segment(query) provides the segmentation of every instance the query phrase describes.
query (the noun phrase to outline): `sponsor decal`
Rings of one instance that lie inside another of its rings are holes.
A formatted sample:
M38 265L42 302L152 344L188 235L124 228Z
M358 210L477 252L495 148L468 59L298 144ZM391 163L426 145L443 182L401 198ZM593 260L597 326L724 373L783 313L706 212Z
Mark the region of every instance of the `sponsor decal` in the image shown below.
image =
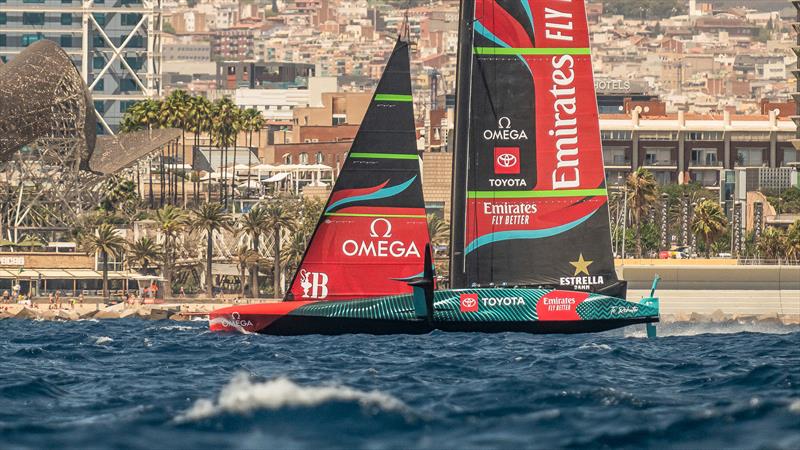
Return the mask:
M370 227L369 240L357 240L351 239L343 241L341 249L344 255L350 257L362 257L366 256L379 257L404 258L411 257L419 258L422 257L414 241L407 243L401 240L392 240L392 224L387 218L377 218L371 222Z
M634 314L638 313L639 307L634 305L629 306L611 306L610 309L611 314Z
M496 147L494 150L494 174L520 174L520 151L519 147Z
M504 116L499 119L497 129L492 130L488 129L483 131L483 138L486 140L502 140L507 141L512 140L516 141L529 139L525 131L526 130L519 130L512 128L510 118Z
M604 276L592 276L589 271L589 266L594 262L591 260L585 260L581 252L577 261L571 261L570 264L575 267L574 275L570 277L560 277L559 283L563 286L569 286L576 289L587 290L596 285L600 285L604 284ZM583 274L586 276L577 276Z
M309 272L304 269L300 271L300 285L303 290L303 298L323 299L328 296L328 291L327 284L329 279L327 273L315 272Z
M549 92L553 96L554 122L553 127L548 133L555 141L556 167L551 173L553 189L570 189L580 187L579 152L577 109L577 96L575 83L574 59L572 55L560 55L552 58L551 63L553 71L551 77L553 84Z
M572 291L554 290L544 295L537 303L537 313L539 320L581 320L576 311L577 306L589 297L589 293Z
M459 300L460 310L463 313L478 312L479 308L478 298L478 294L460 294Z
M484 201L481 203L482 209L482 213L487 216L491 217L491 225L527 225L531 223L532 215L538 213L538 207L536 203L532 201L526 201Z
M481 298L481 304L486 307L509 306L523 306L526 304L524 298L514 296L516 297L489 297Z
M245 319L241 319L240 312L232 312L230 318L222 318L222 325L224 326L236 328L253 327L253 323L249 320Z

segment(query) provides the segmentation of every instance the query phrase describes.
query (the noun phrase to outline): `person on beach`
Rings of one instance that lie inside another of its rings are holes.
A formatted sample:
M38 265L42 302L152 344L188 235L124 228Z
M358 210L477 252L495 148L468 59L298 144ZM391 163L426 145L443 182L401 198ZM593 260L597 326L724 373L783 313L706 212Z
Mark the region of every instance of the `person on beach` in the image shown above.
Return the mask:
M8 290L4 290L2 296L3 303L10 303L10 296Z
M180 290L179 296L180 298L184 298L186 297L184 287L182 286L181 285Z
M55 297L55 302L57 306L57 309L62 309L62 305L61 296L60 290L56 290Z
M54 297L53 293L49 293L48 298L49 301L49 305L48 309L50 310L54 309Z
M85 300L84 294L81 292L79 296L79 299L80 305L83 305Z

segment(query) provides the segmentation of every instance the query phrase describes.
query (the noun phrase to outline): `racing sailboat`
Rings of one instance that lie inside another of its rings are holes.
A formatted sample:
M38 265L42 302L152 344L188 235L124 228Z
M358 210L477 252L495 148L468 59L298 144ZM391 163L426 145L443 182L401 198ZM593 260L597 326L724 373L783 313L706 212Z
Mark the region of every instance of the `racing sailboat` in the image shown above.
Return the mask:
M213 312L210 318L211 329L276 334L425 333L435 329L454 331L556 333L590 332L659 321L658 300L652 296L637 303L624 300L626 284L616 278L611 251L607 200L585 11L583 0L463 0L461 7L457 86L457 107L451 218L451 290L434 290L431 255L424 215L418 165L394 166L388 173L381 163L418 160L402 144L386 127L414 126L396 117L385 121L384 110L412 116L410 90L407 43L399 39L344 167L362 171L341 174L284 303L236 306ZM362 132L375 137L368 148L359 145ZM354 261L344 258L355 252L361 252ZM392 129L402 136L409 130ZM382 250L384 259L373 259Z

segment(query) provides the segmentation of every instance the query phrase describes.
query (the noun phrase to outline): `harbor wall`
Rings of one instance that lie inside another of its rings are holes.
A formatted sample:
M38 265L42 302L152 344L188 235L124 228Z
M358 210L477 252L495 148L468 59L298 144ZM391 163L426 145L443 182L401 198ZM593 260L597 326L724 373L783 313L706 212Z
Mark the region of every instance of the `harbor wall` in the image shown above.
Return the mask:
M665 290L731 290L754 291L760 290L773 291L800 291L800 265L754 265L708 264L687 263L679 264L627 263L623 266L617 265L618 276L628 281L629 289L649 289L656 274L662 278L658 288Z

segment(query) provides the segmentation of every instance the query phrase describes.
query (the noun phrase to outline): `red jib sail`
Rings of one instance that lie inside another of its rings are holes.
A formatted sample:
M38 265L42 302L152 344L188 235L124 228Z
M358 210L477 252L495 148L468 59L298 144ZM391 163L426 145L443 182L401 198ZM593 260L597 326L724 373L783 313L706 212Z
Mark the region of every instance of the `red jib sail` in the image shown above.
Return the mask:
M411 90L408 43L398 39L326 206L286 297L291 300L341 300L410 293L412 289L402 280L422 273L424 250L429 238L424 205L416 140Z
M475 284L548 285L595 291L618 285L611 252L606 190L584 0L465 0L462 4L462 25L460 43L453 216L452 287L465 287Z

